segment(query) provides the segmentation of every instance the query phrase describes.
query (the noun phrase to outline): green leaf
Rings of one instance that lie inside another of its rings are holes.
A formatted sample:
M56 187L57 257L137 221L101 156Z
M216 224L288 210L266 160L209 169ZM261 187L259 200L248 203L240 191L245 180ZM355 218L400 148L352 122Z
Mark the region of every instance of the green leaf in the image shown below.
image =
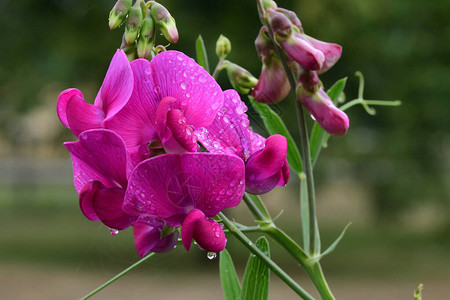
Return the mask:
M316 162L321 150L326 142L330 136L327 132L322 129L318 123L314 123L310 139L310 144L311 160L313 167ZM336 104L346 85L347 77L346 77L337 81L327 92L328 95L335 104Z
M252 254L251 254L246 267L242 284L242 289L241 296L240 300L266 300L268 299L270 272L269 268L258 258ZM264 254L270 257L269 243L265 237L260 237L256 242L256 247L260 249Z
M310 238L309 231L310 233L309 224L310 226L309 217L309 207L306 175L302 172L299 177L300 181L300 211L302 228L303 244L303 248L306 253L310 252Z
M423 285L421 282L417 288L414 293L414 300L422 300L422 293Z
M226 249L225 249L220 252L220 263L219 261L220 269L220 276L222 285L223 293L224 291L225 300L239 300L241 291L241 288L233 262L229 253Z
M208 60L207 53L205 47L204 42L201 35L199 35L196 41L196 49L197 63L203 67L209 74L210 72Z
M268 131L271 135L275 134L279 134L285 136L287 140L288 146L287 153L287 157L290 167L298 173L301 173L303 169L301 158L297 147L292 137L279 115L274 111L266 104L257 102L254 98L249 96L250 101L252 106L259 114L264 124Z
M314 257L313 260L319 260L323 257L329 254L334 250L345 234L347 230L352 223L350 223L346 225L341 233L335 241L322 253L318 256Z

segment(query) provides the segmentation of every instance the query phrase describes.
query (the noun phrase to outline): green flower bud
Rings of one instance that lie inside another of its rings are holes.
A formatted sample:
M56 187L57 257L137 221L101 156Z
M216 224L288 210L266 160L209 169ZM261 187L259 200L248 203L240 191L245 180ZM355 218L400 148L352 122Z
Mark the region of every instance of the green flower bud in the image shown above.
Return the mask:
M122 24L126 17L130 9L132 4L132 0L118 0L113 8L110 13L109 18L109 26L111 30L116 28Z
M252 88L256 85L258 81L250 72L243 68L233 63L226 61L223 66L227 69L227 74L230 81L233 87L237 91L242 94L248 94Z
M151 10L151 14L156 24L161 32L168 41L175 44L178 40L178 32L176 26L175 19L171 16L169 12L165 7L160 4L155 2L151 5L150 10Z
M148 58L152 50L154 45L155 23L150 14L150 10L147 10L146 15L142 23L140 34L137 43L137 53L139 58Z
M231 43L229 39L222 35L220 35L220 36L216 43L216 55L220 58L224 58L230 53L231 49Z
M141 24L143 20L143 15L142 10L140 4L141 1L138 0L131 8L128 16L127 23L125 29L125 40L128 44L132 44L137 38L138 34L140 30Z

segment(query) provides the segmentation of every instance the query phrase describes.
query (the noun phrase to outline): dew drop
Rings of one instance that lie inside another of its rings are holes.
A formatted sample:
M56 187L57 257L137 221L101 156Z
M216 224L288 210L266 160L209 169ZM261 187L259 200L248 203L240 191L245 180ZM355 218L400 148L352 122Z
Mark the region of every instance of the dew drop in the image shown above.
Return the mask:
M187 89L186 88L186 82L183 81L180 85L183 90Z
M183 75L186 79L188 76L188 75L187 71L185 71L184 70Z
M233 194L233 190L232 189L228 189L227 191L227 195L229 195L229 196Z
M228 114L227 116L226 114L223 118L223 120L225 123L229 123L230 121Z
M210 260L212 260L216 258L217 257L217 253L213 252L208 252L207 254L207 258Z
M241 122L242 126L247 127L249 126L249 120L247 119L243 119Z
M199 76L198 79L200 82L206 82L207 78L206 75L203 74Z
M214 102L212 106L212 109L215 110L219 108L220 104L221 103L215 102Z
M188 65L191 67L195 65L193 64L195 64L193 59L190 59L188 63Z
M119 230L111 228L110 229L110 234L115 236L116 235L119 233Z
M160 87L157 85L155 85L153 89L153 91L157 94L161 93L160 92Z
M151 73L152 72L150 67L148 67L144 70L145 74L150 75Z
M218 239L220 236L220 235L219 231L215 231L215 235Z

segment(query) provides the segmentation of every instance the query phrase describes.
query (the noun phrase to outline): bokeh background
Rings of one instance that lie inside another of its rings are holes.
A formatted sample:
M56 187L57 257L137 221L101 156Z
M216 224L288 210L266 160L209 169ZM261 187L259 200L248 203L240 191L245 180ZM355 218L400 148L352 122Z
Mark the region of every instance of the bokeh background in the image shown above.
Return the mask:
M424 299L450 299L450 130L450 104L450 42L449 1L372 0L279 0L279 6L297 11L307 34L343 45L343 56L336 66L321 77L326 88L342 77L348 77L346 99L355 99L357 91L357 80L353 74L359 69L366 77L366 99L403 100L403 106L391 108L378 107L376 117L368 116L360 106L348 110L351 126L347 136L330 139L316 167L319 221L324 245L330 244L348 222L354 222L347 234L333 254L323 259L324 270L338 299L412 299L413 290L420 283L425 284ZM113 0L1 0L0 6L0 299L72 299L79 298L138 259L132 240L131 229L112 237L105 227L84 218L78 207L77 195L72 185L70 157L61 143L74 138L57 120L55 106L58 93L69 87L80 88L88 101L93 101L115 49L120 45L122 30L109 31L107 24L108 13L114 4ZM206 43L211 66L215 66L214 44L219 35L224 34L231 40L233 48L229 58L259 76L260 67L253 43L260 26L254 1L167 0L162 2L176 18L180 35L179 43L170 47L195 57L194 40L201 33ZM189 254L179 248L148 262L99 294L93 299L222 299L218 270L218 260L208 260L204 252L193 248ZM298 183L294 178L287 188L275 190L264 197L273 215L283 212L279 220L280 226L300 240L297 193ZM307 278L282 250L272 243L272 251L274 258L308 289L312 290ZM296 299L295 295L272 274L271 299ZM231 237L228 244L241 276L248 253ZM285 119L289 127L296 130L292 105L286 101L274 107ZM241 207L227 211L243 223L252 224L248 213ZM253 128L263 130L257 115L250 110ZM225 89L230 86L224 73L218 79Z

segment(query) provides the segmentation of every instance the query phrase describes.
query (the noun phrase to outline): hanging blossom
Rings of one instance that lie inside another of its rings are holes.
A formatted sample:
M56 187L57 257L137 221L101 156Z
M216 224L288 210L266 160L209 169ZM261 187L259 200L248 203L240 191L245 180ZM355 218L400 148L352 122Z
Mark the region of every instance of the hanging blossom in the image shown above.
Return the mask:
M249 126L248 116L246 114L247 108L235 90L226 90L224 93L224 103L213 123L208 127L197 130L196 134L199 140L210 153L223 153L236 155L242 159L245 163L245 181L246 191L255 194L262 194L271 190L276 186L283 186L288 182L289 176L289 166L286 158L287 150L287 142L285 137L280 135L273 135L266 139L254 132Z
M129 181L129 186L126 192L123 209L127 214L135 216L146 215L151 215L159 217L171 226L176 227L181 226L182 241L185 248L189 250L193 238L202 249L212 252L220 252L226 247L225 235L220 225L211 218L215 216L222 210L226 208L237 206L240 202L244 193L244 165L242 160L235 155L203 153L183 153L181 154L167 154L154 157L141 162L134 170Z

